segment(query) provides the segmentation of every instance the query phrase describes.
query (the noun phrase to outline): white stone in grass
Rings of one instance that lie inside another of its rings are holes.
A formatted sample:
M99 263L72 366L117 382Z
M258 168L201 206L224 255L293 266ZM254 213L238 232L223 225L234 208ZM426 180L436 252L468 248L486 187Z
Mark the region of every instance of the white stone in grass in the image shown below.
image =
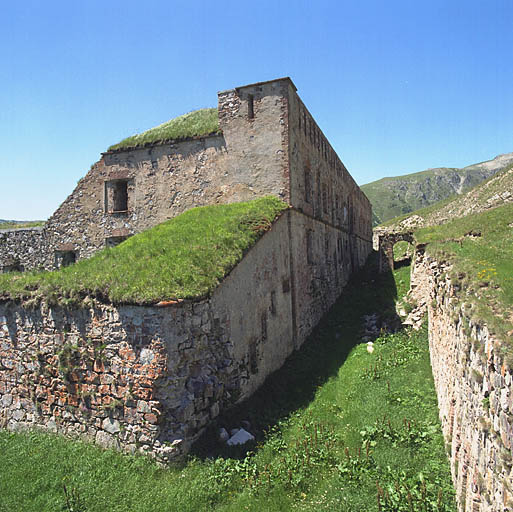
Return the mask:
M245 429L241 428L241 429L227 441L227 444L231 446L244 444L249 441L254 440L255 438L252 434L246 431Z
M368 353L372 354L374 350L374 347L373 342L368 342L367 345L367 349Z

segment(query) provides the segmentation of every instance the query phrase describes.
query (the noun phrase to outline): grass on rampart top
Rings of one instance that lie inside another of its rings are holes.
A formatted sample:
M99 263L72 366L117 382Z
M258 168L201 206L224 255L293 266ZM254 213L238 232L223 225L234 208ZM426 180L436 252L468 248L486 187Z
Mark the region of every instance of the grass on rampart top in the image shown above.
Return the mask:
M276 217L289 206L277 198L270 196L247 202L194 208L153 228L128 239L116 247L103 249L89 259L80 260L74 265L51 272L0 274L0 298L29 300L35 302L43 298L51 304L77 303L87 296L118 303L146 304L176 298L184 299L208 296L262 234L269 229Z
M120 142L109 147L109 151L141 146L147 143L156 143L164 141L182 139L197 136L203 136L219 132L219 127L218 112L217 108L207 108L190 112L170 120L160 125L138 134L126 138Z
M24 229L35 227L39 227L44 225L45 221L26 221L12 222L8 221L6 222L0 222L0 230L6 230L21 229L26 228Z
M442 260L448 261L454 264L455 277L464 283L465 296L460 299L473 308L475 317L485 321L499 337L505 340L512 337L508 334L513 328L513 204L507 204L481 213L456 219L446 224L428 227L418 230L415 235L417 243L428 243L427 251Z
M393 300L400 299L409 287L409 267L404 267L393 273L378 274L372 266L353 279L341 298L324 318L301 349L290 357L283 368L271 376L264 385L247 403L219 418L217 427L239 428L243 419L249 420L258 441L247 449L222 447L215 440L215 430L196 449L196 456L187 459L182 467L162 468L142 456L125 456L90 445L47 434L0 432L2 467L0 474L0 511L148 512L246 511L377 512L455 512L451 479L438 419L437 402L431 372L426 329L383 334L375 340L373 353L368 353L365 342L361 342L362 315L376 313L391 319L395 313Z

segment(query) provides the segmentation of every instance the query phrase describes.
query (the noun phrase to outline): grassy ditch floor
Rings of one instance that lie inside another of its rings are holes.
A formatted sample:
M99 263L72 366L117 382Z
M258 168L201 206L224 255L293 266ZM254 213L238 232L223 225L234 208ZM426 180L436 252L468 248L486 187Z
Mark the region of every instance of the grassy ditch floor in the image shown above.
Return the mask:
M222 417L195 447L194 454L179 467L163 468L140 456L128 456L50 435L0 432L2 467L0 474L0 511L134 511L287 511L402 512L421 511L454 512L453 491L438 418L436 399L430 368L426 330L381 333L374 342L374 353L368 353L365 343L360 343L363 315L376 313L390 325L396 323L394 303L409 287L409 267L404 267L392 274L377 275L373 266L369 267L348 286L343 299L336 304L301 349L288 359L283 369L273 374L251 400ZM246 450L221 446L215 435L217 427L239 427L242 419L249 420L257 440Z
M454 281L460 281L465 295L461 298L472 311L475 318L484 321L495 334L504 341L510 340L513 329L513 204L508 204L479 214L469 215L439 226L426 227L416 232L415 237L418 243L428 243L426 251L441 260L450 261L454 266ZM508 352L509 363L513 365L513 347L510 341L504 347Z
M0 274L0 298L24 300L35 303L43 298L51 304L71 305L80 303L85 297L96 297L101 300L117 303L151 304L162 300L199 298L208 295L242 258L247 250L269 229L274 221L288 206L277 198L270 196L252 201L194 208L153 228L132 237L115 247L102 250L89 259L81 260L74 265L51 272L36 272Z
M170 120L160 125L141 133L125 138L120 142L109 147L109 151L124 149L128 149L149 144L161 143L170 140L176 140L193 137L213 134L220 132L217 108L205 108L188 113Z

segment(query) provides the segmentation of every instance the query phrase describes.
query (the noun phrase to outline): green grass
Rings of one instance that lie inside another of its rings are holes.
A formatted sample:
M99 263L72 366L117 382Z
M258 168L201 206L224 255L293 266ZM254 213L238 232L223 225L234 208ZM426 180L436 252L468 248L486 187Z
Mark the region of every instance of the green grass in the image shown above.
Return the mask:
M416 232L415 236L418 243L428 243L426 251L441 260L445 260L454 264L454 273L464 284L465 295L460 299L474 306L473 316L482 320L504 341L511 345L507 332L513 328L513 317L510 313L513 309L513 204L508 204L479 214L463 217L442 225L423 228ZM465 236L470 233L480 236Z
M0 222L0 230L9 230L25 228L39 227L44 225L45 221L28 221L12 222L6 221L8 222Z
M170 140L174 140L207 135L220 132L219 126L218 113L217 108L207 108L194 111L172 119L158 126L141 133L126 138L120 142L109 147L109 151L132 148L149 144L159 143Z
M406 241L400 241L395 244L393 248L394 261L402 260L404 258L412 256L413 248L412 244Z
M273 196L247 202L194 208L149 230L128 239L116 247L102 250L89 259L82 260L71 266L52 272L0 274L0 299L20 299L34 303L43 298L51 304L58 303L64 304L78 303L87 296L116 303L128 303L147 304L169 299L187 299L207 296L240 260L246 252L264 232L268 230L275 219L288 205Z
M132 511L287 511L294 510L311 511L378 512L378 497L382 512L402 511L455 512L448 464L438 422L437 404L430 368L426 329L416 333L406 331L381 335L375 342L375 351L371 355L359 341L362 314L379 312L392 324L394 320L394 303L409 287L409 269L404 267L392 274L377 275L373 266L368 268L354 278L343 297L323 320L300 351L288 359L283 369L272 375L252 399L219 419L219 424L229 428L240 425L240 419L250 419L257 440L249 453L220 446L216 441L213 428L196 447L194 455L180 467L162 468L141 457L125 456L85 444L49 435L0 432L2 467L0 474L0 511Z

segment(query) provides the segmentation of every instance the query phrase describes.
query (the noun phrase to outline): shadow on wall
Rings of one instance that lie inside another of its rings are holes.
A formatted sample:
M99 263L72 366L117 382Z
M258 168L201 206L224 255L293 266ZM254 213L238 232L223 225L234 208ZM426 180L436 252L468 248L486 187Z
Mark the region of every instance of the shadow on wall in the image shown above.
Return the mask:
M362 316L377 313L379 324L386 324L392 331L401 328L401 322L395 311L395 303L397 292L392 271L378 273L378 261L377 252L373 251L369 257L364 268L353 276L339 299L321 321L299 350L289 357L282 368L269 376L263 385L250 399L221 415L193 447L190 453L202 458L223 455L244 457L248 448L241 447L228 448L216 438L220 427L230 429L240 427L243 420L247 420L251 425L251 431L258 441L262 440L266 431L295 410L306 407L314 398L317 389L338 372L353 347L363 342L362 337L364 322Z

